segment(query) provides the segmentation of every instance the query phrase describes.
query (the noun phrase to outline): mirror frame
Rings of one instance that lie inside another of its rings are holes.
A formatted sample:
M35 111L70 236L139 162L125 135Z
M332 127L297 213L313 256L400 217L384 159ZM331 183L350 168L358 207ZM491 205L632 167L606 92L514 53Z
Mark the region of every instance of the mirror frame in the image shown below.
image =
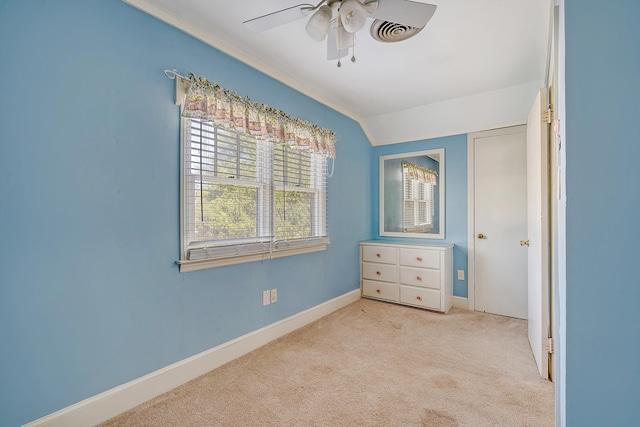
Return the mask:
M445 239L445 148L434 149L380 156L379 161L379 187L380 191L379 198L379 235L387 237L400 237L430 239ZM384 208L385 195L384 178L384 164L385 160L397 159L420 156L424 155L430 157L438 155L439 167L438 173L439 181L438 185L439 203L438 209L439 215L439 226L438 233L415 233L393 232L384 230L385 223Z

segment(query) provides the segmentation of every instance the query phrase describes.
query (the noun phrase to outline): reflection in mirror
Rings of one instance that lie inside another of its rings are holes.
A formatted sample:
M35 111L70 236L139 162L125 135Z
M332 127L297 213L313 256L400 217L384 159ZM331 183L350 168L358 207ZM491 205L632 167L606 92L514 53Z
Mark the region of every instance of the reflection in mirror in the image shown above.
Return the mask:
M380 236L387 236L444 239L444 148L439 149L383 156L380 157Z

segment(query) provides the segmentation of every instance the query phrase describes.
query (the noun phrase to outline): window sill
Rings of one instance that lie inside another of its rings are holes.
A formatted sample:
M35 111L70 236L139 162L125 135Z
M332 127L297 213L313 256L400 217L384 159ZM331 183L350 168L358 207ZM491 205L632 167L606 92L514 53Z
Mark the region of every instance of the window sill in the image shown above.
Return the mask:
M179 266L181 273L196 271L200 270L246 263L250 262L261 261L278 258L302 254L325 251L328 244L323 243L318 245L288 249L275 250L271 252L267 252L244 255L236 255L228 257L196 260L181 260L175 261Z
M419 233L425 233L430 232L434 229L432 224L420 224L415 226L405 227L402 232Z

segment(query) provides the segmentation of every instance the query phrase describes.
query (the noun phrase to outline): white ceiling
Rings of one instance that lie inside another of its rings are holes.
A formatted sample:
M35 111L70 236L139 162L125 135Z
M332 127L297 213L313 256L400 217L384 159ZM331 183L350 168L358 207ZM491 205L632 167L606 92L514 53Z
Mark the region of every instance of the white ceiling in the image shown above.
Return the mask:
M306 18L255 34L244 27L243 21L303 2L296 0L124 0L129 3L239 59L294 88L360 122L373 144L399 142L408 138L438 136L442 133L477 130L462 128L443 129L437 132L416 128L402 135L380 134L376 129L386 122L396 122L399 117L439 112L447 106L464 110L471 108L465 100L473 100L472 104L493 103L503 93L509 100L497 108L511 109L507 104L529 102L528 106L517 106L518 113L509 118L487 118L488 122L477 126L505 125L517 121L533 100L536 86L542 84L545 73L550 0L419 0L437 5L436 13L425 28L415 37L397 43L383 43L373 40L369 34L370 19L358 34L355 64L344 58L339 69L334 61L326 61L326 45L309 39L304 30ZM512 94L509 88L516 88L517 95Z

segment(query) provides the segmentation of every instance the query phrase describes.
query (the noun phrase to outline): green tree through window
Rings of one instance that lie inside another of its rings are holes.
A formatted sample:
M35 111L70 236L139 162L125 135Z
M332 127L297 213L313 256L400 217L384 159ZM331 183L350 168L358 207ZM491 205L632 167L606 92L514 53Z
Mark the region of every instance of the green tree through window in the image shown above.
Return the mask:
M320 239L326 244L326 158L319 155L285 146L276 146L243 134L213 126L210 122L185 118L183 124L185 143L185 162L183 220L183 245L186 259L197 259L215 256L221 252L226 256L234 250L239 254L249 251L271 251L278 248L278 242L306 242Z

